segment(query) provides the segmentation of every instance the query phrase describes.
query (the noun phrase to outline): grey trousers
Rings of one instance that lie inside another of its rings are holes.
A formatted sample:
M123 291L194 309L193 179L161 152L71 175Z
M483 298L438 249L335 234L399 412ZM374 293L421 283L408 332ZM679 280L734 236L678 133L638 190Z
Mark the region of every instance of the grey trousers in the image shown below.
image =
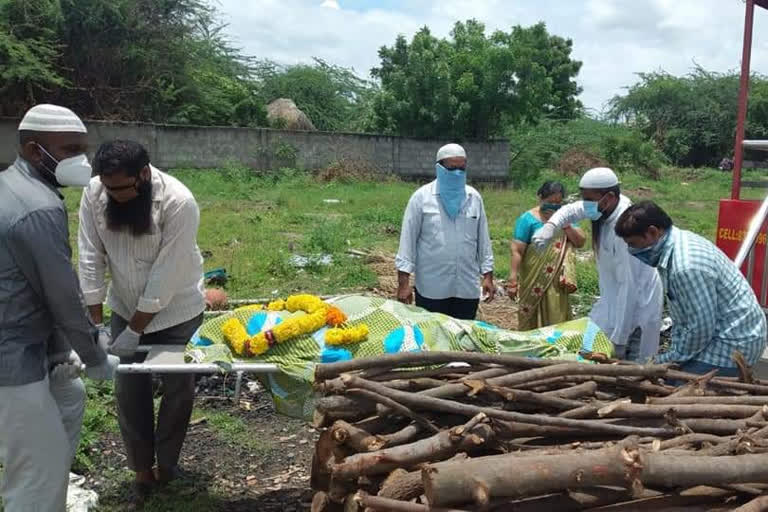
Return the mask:
M0 462L4 468L0 490L5 512L65 512L72 450L59 409L46 379L22 386L0 386Z
M115 391L118 409L118 419L127 457L128 466L135 471L151 471L156 459L159 468L170 469L177 465L189 423L194 402L195 380L194 374L160 374L163 392L156 424L154 418L152 375L147 374L118 374L115 380ZM203 314L195 318L170 328L142 336L140 345L178 344L186 344L202 322ZM114 340L127 325L128 321L112 313L111 331ZM121 359L121 363L133 363L140 359L139 355Z

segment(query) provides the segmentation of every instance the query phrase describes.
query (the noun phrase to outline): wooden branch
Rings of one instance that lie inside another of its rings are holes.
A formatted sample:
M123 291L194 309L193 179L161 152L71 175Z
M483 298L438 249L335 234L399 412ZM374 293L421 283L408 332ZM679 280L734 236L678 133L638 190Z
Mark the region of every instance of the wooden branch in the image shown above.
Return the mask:
M453 429L443 431L431 437L406 445L402 445L373 452L355 454L332 466L331 471L334 479L347 480L354 479L362 475L387 474L398 468L409 468L419 463L443 460L451 457L460 451L467 451L478 447L494 437L493 430L486 424L476 425L478 421L485 421L485 416L477 415L464 426L472 428L457 427Z
M558 397L562 399L575 399L582 398L594 395L598 388L598 384L594 381L588 381L571 387L544 392L543 395Z
M661 377L667 374L667 367L662 365L650 365L646 366L634 365L596 365L580 363L562 363L560 364L527 370L489 379L486 381L490 385L513 388L518 385L529 381L561 376L582 375L610 376L614 377L621 376L632 376ZM446 385L421 392L420 395L438 398L450 398L460 396L466 391L466 387L459 383Z
M388 447L395 446L412 442L424 431L424 427L417 423L413 423L406 426L400 430L393 433L379 436L385 441L385 446Z
M562 427L578 429L583 432L596 432L624 436L633 434L663 437L672 437L675 433L674 429L634 427L607 423L591 420L574 420L563 418L499 410L489 407L481 407L428 396L423 393L413 394L387 388L379 384L361 379L352 375L343 375L342 382L350 388L368 389L415 409L429 410L466 416L471 416L482 413L494 418L536 425Z
M379 450L385 446L386 442L383 438L373 435L342 420L335 422L331 429L331 434L335 442L339 444L345 444L357 452L367 452Z
M529 358L516 356L473 352L409 352L407 353L389 354L368 358L362 358L327 364L317 364L315 371L315 380L319 382L333 378L345 373L374 368L415 366L445 364L455 362L462 362L472 364L494 364L516 368L537 368L559 364L563 361Z
M523 390L518 390L497 386L490 385L481 380L472 380L468 379L462 381L464 385L473 390L470 394L471 397L475 394L475 390L486 390L501 397L506 401L511 402L521 402L559 410L567 410L577 408L583 403L575 400L570 400L556 396L543 393L539 393Z
M431 507L472 503L482 504L492 498L515 498L540 495L568 489L575 489L598 486L628 486L637 471L633 466L637 457L631 455L623 445L584 453L535 457L482 457L436 469L429 466L421 471L427 500Z
M768 511L768 495L763 495L765 496L760 496L737 508L733 509L733 512L763 512Z
M715 377L708 382L710 386L718 388L745 391L757 394L768 395L768 386L764 385L744 383L720 377ZM675 380L687 380L685 381L695 380L701 377L701 375L687 373L675 370L669 370L664 378Z
M760 406L740 405L696 404L652 405L648 404L642 404L622 403L620 404L612 404L598 411L598 416L603 417L650 418L663 417L671 411L679 418L748 418L761 410Z
M660 405L677 404L705 404L740 405L763 406L768 404L768 395L733 395L727 396L719 395L717 396L695 396L675 397L671 396L665 397L652 397L648 398L647 403Z
M351 389L349 392L366 397L379 403L398 414L408 417L423 427L428 431L435 432L439 432L440 430L423 416L419 415L397 402L387 397L372 391L364 389Z
M373 496L360 492L354 497L360 504L377 512L469 512L465 509L443 508L436 508L428 507L424 505L396 500L384 497Z
M577 408L564 412L558 415L563 418L580 419L585 419L597 417L599 411L607 406L611 406L612 404L608 404L596 401L592 403L583 405ZM613 404L631 403L631 400L627 399L621 399L621 400L613 402Z

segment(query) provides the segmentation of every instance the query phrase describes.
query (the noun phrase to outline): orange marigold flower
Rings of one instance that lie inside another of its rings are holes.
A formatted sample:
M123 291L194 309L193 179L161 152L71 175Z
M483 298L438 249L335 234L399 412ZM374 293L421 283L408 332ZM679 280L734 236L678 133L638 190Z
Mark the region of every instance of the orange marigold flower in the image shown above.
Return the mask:
M334 306L330 306L326 312L326 323L331 326L335 327L344 323L347 319L345 313L338 308Z

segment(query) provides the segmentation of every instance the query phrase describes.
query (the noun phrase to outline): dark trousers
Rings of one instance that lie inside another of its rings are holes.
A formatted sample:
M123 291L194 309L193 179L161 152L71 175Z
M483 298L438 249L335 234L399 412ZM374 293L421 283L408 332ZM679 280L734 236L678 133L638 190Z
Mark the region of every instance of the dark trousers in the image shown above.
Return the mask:
M147 471L153 468L156 453L158 466L165 469L176 467L188 427L194 402L195 386L195 374L160 374L163 392L156 425L154 419L152 374L117 374L115 381L115 392L118 410L118 420L127 456L128 466L135 471ZM186 344L202 322L203 314L195 318L164 330L142 336L140 345L155 345ZM112 337L116 338L127 325L128 321L113 313L111 323ZM122 363L139 362L141 354L121 359Z
M415 289L415 305L432 312L441 313L459 319L467 319L471 320L475 319L479 303L479 299L450 298L444 299L431 299L423 296Z

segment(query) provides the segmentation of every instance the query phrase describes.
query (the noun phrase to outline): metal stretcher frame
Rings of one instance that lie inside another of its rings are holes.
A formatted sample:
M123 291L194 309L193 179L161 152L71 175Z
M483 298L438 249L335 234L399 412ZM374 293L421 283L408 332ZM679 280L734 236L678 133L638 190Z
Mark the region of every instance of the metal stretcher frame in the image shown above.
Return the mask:
M123 374L183 373L205 374L226 373L233 373L272 374L280 372L278 366L270 363L252 362L237 362L227 366L211 364L185 363L184 358L185 345L156 345L139 347L139 352L146 352L147 356L143 362L137 363L119 364L117 372Z

